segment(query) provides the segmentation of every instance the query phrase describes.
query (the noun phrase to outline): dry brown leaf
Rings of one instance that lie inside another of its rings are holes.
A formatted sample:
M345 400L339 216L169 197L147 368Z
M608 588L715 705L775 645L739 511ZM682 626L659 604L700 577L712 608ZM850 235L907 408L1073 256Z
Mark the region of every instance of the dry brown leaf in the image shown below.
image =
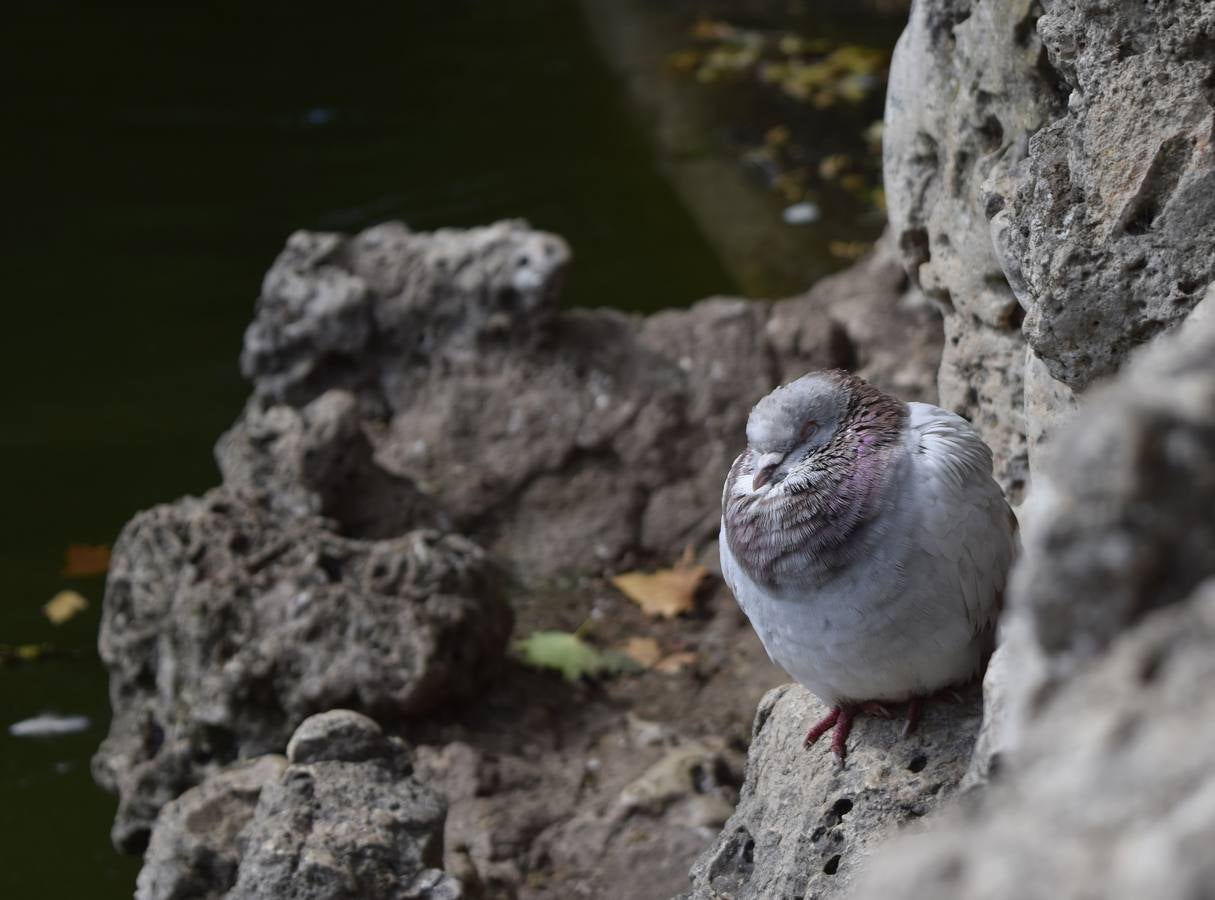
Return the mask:
M621 646L619 651L644 668L651 668L662 658L663 652L657 640L651 637L630 637Z
M82 595L74 591L66 590L60 592L44 605L43 611L52 624L59 625L67 621L80 612L88 608L88 602Z
M108 570L110 561L110 548L104 545L90 545L74 544L68 546L65 552L65 560L62 575L69 577L85 577L105 574Z
M695 663L697 655L691 651L679 651L670 654L653 665L653 670L667 674L676 674Z
M684 559L674 568L648 573L635 572L622 574L611 579L613 585L638 605L647 615L665 618L673 618L692 609L697 588L707 573L704 567L692 564L686 553Z

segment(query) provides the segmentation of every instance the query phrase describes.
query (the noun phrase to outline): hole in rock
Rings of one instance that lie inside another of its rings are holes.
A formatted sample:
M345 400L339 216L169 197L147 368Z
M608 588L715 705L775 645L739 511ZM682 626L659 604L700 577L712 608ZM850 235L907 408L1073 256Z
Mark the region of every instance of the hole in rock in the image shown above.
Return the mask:
M832 812L841 818L853 809L853 801L847 798L841 798L832 805Z
M318 560L318 565L331 583L336 583L340 581L342 577L343 567L343 561L336 557L326 554L322 554Z
M841 859L840 855L836 854L827 861L822 870L824 874L833 875L838 871L839 864Z
M907 767L909 771L916 773L920 772L927 766L927 758L923 755L916 755L910 762Z

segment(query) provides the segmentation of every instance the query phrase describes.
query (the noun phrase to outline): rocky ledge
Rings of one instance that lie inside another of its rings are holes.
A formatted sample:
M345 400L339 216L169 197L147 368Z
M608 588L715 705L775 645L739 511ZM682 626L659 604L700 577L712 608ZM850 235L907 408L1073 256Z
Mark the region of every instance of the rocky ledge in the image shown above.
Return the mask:
M307 717L336 708L356 709L395 733L414 731L435 712L449 716L499 679L512 616L505 597L525 584L532 591L560 577L595 575L647 560L671 561L688 546L712 549L721 476L736 450L751 403L780 381L814 367L849 366L902 395L930 399L939 350L939 317L912 293L889 242L849 273L824 281L805 296L774 303L721 298L644 318L607 311L560 311L556 294L570 253L561 240L510 221L481 229L417 233L393 223L353 236L297 233L267 275L241 359L254 395L215 449L224 484L207 494L140 513L116 543L100 638L115 717L93 764L97 781L120 795L113 840L123 850L141 852L166 804L217 777L225 795L253 796L245 761L280 753ZM549 804L522 840L526 845L548 830L546 858L585 869L618 844L619 822L650 805L583 816L567 804ZM453 837L474 862L453 857L466 880L515 891L529 867L457 828L467 807L459 805ZM730 807L701 798L717 811L677 813L670 837L683 867ZM679 752L716 760L725 748L676 735ZM676 794L707 782L680 775ZM679 806L674 795L653 808L663 815ZM576 833L601 850L574 850Z

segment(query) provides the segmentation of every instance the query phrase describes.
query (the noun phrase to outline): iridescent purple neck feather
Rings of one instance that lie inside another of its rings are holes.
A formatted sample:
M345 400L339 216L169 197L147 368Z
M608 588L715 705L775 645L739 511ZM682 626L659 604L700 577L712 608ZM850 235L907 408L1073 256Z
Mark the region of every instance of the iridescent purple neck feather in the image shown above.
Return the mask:
M846 372L836 370L811 374L777 391L757 407L747 428L751 445L735 462L727 479L723 499L725 534L737 562L757 584L776 586L823 582L854 561L872 539L883 491L898 465L908 416L907 405ZM755 481L758 461L778 458L781 453L789 454L778 480L768 484L767 476Z

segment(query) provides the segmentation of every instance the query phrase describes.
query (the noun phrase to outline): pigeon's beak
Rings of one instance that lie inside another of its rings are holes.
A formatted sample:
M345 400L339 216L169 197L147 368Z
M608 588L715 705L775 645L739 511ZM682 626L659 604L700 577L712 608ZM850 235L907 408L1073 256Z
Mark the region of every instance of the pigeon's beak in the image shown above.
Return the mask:
M752 486L752 490L757 490L772 481L779 467L785 459L785 455L780 453L768 453L759 457L756 463Z

